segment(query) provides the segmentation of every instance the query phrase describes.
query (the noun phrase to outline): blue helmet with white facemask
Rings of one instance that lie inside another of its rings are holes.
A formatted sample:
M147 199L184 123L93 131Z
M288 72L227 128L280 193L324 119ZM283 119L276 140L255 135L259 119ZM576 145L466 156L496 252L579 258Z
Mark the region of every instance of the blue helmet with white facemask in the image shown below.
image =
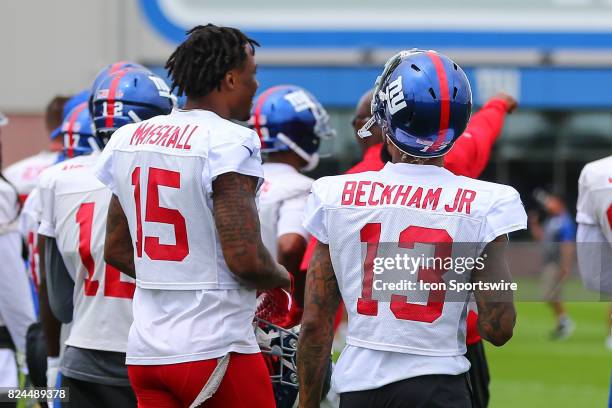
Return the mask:
M95 92L99 86L108 76L112 75L121 70L126 69L137 69L145 71L149 71L147 68L140 64L129 61L119 61L112 64L110 64L100 70L93 81L88 101L88 105L90 113L93 117L93 99Z
M176 107L176 97L170 93L170 89L163 79L147 70L128 68L119 71L105 78L98 87L93 97L93 118L96 136L104 146L114 131L127 124L139 122L156 116L169 114Z
M359 132L359 136L366 137L370 135L369 128L376 123L382 128L383 134L389 138L392 143L402 151L412 156L424 158L438 157L447 153L465 129L470 117L472 105L472 97L470 84L463 70L449 58L434 51L411 50L400 52L386 62L383 73L377 78L371 109L372 118Z
M270 88L265 91L255 100L249 122L249 127L255 130L259 136L262 144L262 153L269 153L287 151L293 151L308 164L301 170L308 171L312 170L317 166L319 159L318 151L322 139L327 139L336 135L329 121L329 115L315 97L303 88L291 85L282 85Z
M64 148L58 160L58 162L81 155L88 155L95 151L100 151L101 147L94 138L93 129L93 124L89 114L88 106L88 102L83 102L70 110L60 128L59 136L63 138Z

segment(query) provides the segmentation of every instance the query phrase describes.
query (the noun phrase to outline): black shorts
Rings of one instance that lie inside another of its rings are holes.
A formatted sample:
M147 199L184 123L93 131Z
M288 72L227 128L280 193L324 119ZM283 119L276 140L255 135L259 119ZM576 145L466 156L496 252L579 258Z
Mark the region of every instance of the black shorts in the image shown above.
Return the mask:
M386 385L377 389L342 393L340 397L340 408L472 408L471 393L467 373L458 375L430 375L411 378Z
M68 387L69 391L69 402L63 402L61 407L88 408L104 408L108 407L117 408L135 408L138 404L134 393L131 387L127 386L116 386L106 385L83 381L67 377L62 374L62 387Z
M466 356L470 362L471 366L469 373L472 390L474 408L487 408L489 401L489 386L490 378L488 366L484 350L483 341L478 342L467 346Z

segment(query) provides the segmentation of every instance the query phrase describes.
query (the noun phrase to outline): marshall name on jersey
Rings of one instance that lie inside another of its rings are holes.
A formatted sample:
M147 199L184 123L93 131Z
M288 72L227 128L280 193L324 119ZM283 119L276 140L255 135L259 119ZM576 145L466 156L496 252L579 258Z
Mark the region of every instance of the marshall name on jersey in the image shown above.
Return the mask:
M108 206L111 196L110 190L97 180L93 172L93 167L98 159L98 155L78 157L55 165L43 172L39 186L42 211L39 233L55 239L67 269L75 283L74 298L73 325L66 344L71 346L88 349L126 353L128 333L132 322L132 301L135 285L132 279L104 262L104 246Z
M128 342L127 363L132 364L169 364L221 357L228 352L253 353L259 352L252 328L255 306L255 291L245 287L234 276L226 265L213 218L212 183L222 173L236 172L263 180L259 139L253 131L224 119L212 112L203 110L179 111L124 127L115 132L102 154L96 170L97 177L117 196L126 215L134 248L137 289L134 298L134 321Z
M328 244L336 277L349 318L347 348L367 350L375 362L377 353L384 355L410 355L413 360L403 366L403 372L397 365L388 367L388 372L381 374L379 369L374 377L386 377L395 380L423 374L410 372L415 355L422 359L446 357L462 357L466 350L465 338L468 297L463 301L445 301L445 295L434 291L429 292L427 301L412 304L406 296L394 295L380 302L372 290L372 268L365 267L367 257L383 250L379 243L396 243L398 251L419 245L431 247L437 257L437 244L475 242L478 249L497 237L526 227L526 215L518 193L511 187L453 175L450 171L437 166L388 163L380 172L369 172L323 178L314 182L308 202L304 224L308 231L322 243ZM359 372L370 372L363 354L354 358L354 362L340 361L341 371L346 371L351 364L364 366L351 368ZM437 372L434 368L424 374L448 374L447 367ZM346 392L345 387L335 379L336 387ZM417 274L407 274L406 279L417 280ZM440 360L440 362L456 361L459 366L465 367L460 360Z

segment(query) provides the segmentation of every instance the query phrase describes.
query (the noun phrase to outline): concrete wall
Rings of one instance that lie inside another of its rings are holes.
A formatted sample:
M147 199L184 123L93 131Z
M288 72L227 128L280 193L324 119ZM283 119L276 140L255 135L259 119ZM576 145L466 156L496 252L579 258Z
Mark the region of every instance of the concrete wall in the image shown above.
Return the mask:
M40 151L49 144L42 117L46 104L54 95L75 93L89 86L94 77L101 67L118 60L132 60L145 63L163 63L174 47L158 36L150 27L138 7L137 0L16 0L0 0L0 99L0 110L9 116L10 124L2 129L3 161L5 166L22 158Z
M56 0L52 1L36 0L0 1L0 81L2 85L0 92L0 110L9 114L22 113L40 113L49 99L56 94L74 93L88 86L101 67L116 60L127 59L143 62L161 62L168 56L173 47L155 34L141 14L136 0Z

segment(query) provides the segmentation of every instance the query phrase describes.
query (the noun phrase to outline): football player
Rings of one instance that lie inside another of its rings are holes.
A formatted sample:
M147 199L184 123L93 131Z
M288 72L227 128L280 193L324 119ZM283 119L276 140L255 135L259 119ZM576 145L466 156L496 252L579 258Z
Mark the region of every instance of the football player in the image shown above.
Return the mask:
M119 129L104 150L97 165L97 177L114 192L109 206L105 250L106 262L137 279L133 305L134 322L128 337L127 363L131 383L141 407L221 406L242 407L273 407L275 403L270 380L253 331L256 289L290 288L290 277L286 269L275 261L262 242L255 198L263 177L259 138L255 132L231 121L248 120L253 97L258 87L254 54L257 43L237 29L210 25L194 27L169 58L166 65L178 94L187 96L186 108Z
M63 142L63 149L58 152L56 162L61 162L76 155L90 154L93 148L99 150L96 145L92 147L90 143L93 139L92 123L87 109L86 96L74 97L66 103L66 106L74 106L72 110L67 111L65 119L59 128L59 132L53 132L51 136L53 141L58 140ZM40 216L42 209L40 202L38 185L29 194L24 203L20 218L20 229L28 250L28 263L31 281L36 292L38 292L39 280L39 259L37 235L40 222ZM78 105L72 102L81 100Z
M80 156L52 167L43 174L40 185L40 192L43 209L40 231L46 242L46 278L51 308L56 316L64 323L73 322L61 361L62 385L70 388L70 403L78 407L110 406L127 407L136 405L136 399L130 385L125 364L125 356L128 333L132 321L131 302L135 286L134 281L103 261L103 254L107 211L111 193L94 175L93 168L99 157L98 152L103 147L114 130L126 124L163 114L167 114L174 108L174 98L166 92L168 88L163 85L163 80L147 70L127 68L108 75L98 86L93 98L93 116L96 132L95 138L83 134L77 135L68 129L65 135L80 142L76 145L69 143L65 153L70 156L94 150L94 154ZM82 118L81 129L89 126L87 102L75 108Z
M471 90L466 75L453 61L433 51L403 51L389 60L377 81L372 108L373 117L360 131L361 136L368 137L373 123L379 124L392 160L381 171L322 178L314 182L306 210L305 227L318 240L307 276L304 313L298 349L298 365L301 407L318 407L322 382L317 373L323 372L331 347L334 317L341 297L346 306L349 318L347 344L335 368L332 381L343 405L355 407L396 406L471 407L471 398L466 373L470 367L465 355L466 318L469 293L465 293L462 301L445 301L446 292L432 290L422 304L408 302L406 296L392 293L378 293L373 297L373 265L380 243L399 242L400 247L408 249L423 245L433 246L436 258L451 255L453 242L473 242L486 252L484 268L472 270L471 279L476 282L491 274L510 280L504 261L506 234L526 226L526 216L518 193L511 187L458 176L443 168L444 157L467 126L471 109ZM492 303L489 292L474 290L479 312L478 324L483 337L495 345L502 345L511 337L515 319L511 293L504 292L505 298ZM441 281L446 270L435 266L418 270L418 281ZM367 249L365 263L360 255L365 245Z
M313 180L299 172L312 170L317 166L319 159L318 151L321 141L335 136L335 132L329 122L329 115L312 94L300 87L289 85L271 87L263 92L254 102L249 126L257 132L262 144L261 150L264 156L264 181L259 198L259 210L262 238L265 246L270 252L294 277L294 293L296 297L292 303L291 316L286 315L281 305L286 305L287 297L278 292L273 306L267 301L269 293L264 293L259 301L258 316L282 327L290 327L298 324L303 304L304 274L299 274L299 267L310 236L302 225L305 205Z
M466 129L461 136L455 143L452 150L444 156L444 167L455 174L478 178L484 170L488 162L493 147L502 130L506 114L511 114L516 108L519 103L511 96L502 92L492 97L479 111L472 115ZM362 150L362 160L345 173L348 174L380 170L390 159L387 149L384 147L382 133L375 123L370 129L372 136L365 138L358 137L358 131L372 117L371 104L374 90L368 90L359 100L352 123L356 138ZM470 309L467 320L467 343L468 349L467 356L471 363L470 372L475 407L484 407L488 405L489 394L488 390L489 378L489 373L483 346L477 328L477 317L474 311ZM309 243L300 271L305 273L308 267L308 263L316 245L316 240L312 239ZM335 328L340 324L343 315L341 307L336 315Z
M0 258L3 264L0 270L0 387L9 387L14 388L18 386L18 376L16 360L16 352L25 353L25 344L27 327L35 320L33 303L28 284L24 263L22 257L22 245L17 223L20 209L17 192L14 186L6 180L4 176L0 171ZM7 117L0 113L0 128L8 123ZM1 144L0 146L0 164L1 162Z
M263 164L265 180L259 197L259 213L263 243L270 252L293 276L294 290L291 295L280 289L265 291L259 295L256 316L266 321L258 324L268 335L258 337L264 340L262 346L271 375L277 407L291 407L297 395L297 376L291 374L295 367L291 359L280 359L273 352L273 346L269 345L271 333L277 333L277 346L290 348L292 342L294 350L297 345L296 338L285 340L279 337L284 333L288 336L295 335L281 328L291 328L299 324L302 309L305 274L298 272L310 236L302 225L305 206L313 180L299 172L313 170L319 162L318 152L321 141L336 136L329 122L329 115L315 97L303 88L290 85L281 85L265 90L254 102L249 126L257 132L262 144Z
M579 189L578 194L576 220L578 224L577 235L577 253L579 269L584 285L589 289L599 292L604 295L612 295L612 160L611 156L587 164L581 172L578 184ZM609 324L610 331L606 343L607 348L612 349L612 313L610 313Z
M562 292L564 284L571 275L575 260L576 244L576 226L566 206L563 196L559 193L549 192L537 188L534 192L534 198L547 214L546 220L541 225L537 211L529 212L529 229L535 240L542 242L544 251L542 271L543 293L545 299L551 308L555 316L556 322L555 328L551 331L550 336L551 340L561 340L570 336L575 329L575 323L570 317L562 298Z
M40 263L41 258L38 254L46 254L46 248L38 248L45 245L45 236L38 233L45 205L51 205L47 196L51 188L45 184L59 165L57 164L44 170L38 184L26 199L21 222L22 229L26 228L28 239L28 247L30 251L30 259L31 277L36 285L40 307L40 322L29 329L29 340L33 342L29 346L29 361L33 362L42 357L33 351L38 350L34 340L40 340L39 333L41 325L45 334L43 338L46 344L46 386L55 387L59 385L60 378L58 378L60 358L63 346L70 329L69 325L64 325L55 317L59 315L58 309L52 310L48 294L53 295L55 289L54 278L58 275L55 270L57 266L50 268ZM58 134L53 136L64 141L64 148L58 156L58 163L76 156L86 155L100 150L93 140L93 128L86 102L82 102L68 112ZM40 364L30 365L34 383L39 384ZM53 251L48 253L53 256ZM71 304L71 300L65 304Z

